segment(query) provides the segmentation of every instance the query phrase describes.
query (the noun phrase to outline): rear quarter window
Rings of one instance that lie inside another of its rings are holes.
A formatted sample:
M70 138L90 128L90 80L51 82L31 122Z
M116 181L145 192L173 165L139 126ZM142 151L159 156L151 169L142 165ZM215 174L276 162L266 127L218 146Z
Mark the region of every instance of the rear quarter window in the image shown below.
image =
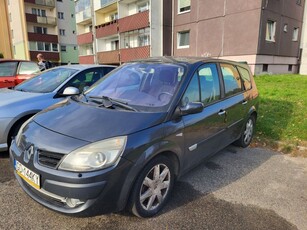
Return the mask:
M250 90L252 88L251 79L250 72L246 69L238 66L238 69L241 75L241 77L243 81L243 83L245 90Z
M228 64L221 64L221 69L223 77L225 89L225 96L227 97L238 93L242 91L242 85L240 75L238 71L235 67L235 66Z

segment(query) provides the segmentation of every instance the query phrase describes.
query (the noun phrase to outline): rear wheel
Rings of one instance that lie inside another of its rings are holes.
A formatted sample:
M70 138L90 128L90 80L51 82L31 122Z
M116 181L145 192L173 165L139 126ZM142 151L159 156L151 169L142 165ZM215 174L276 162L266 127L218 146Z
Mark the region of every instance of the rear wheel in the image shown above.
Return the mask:
M244 148L250 145L251 142L253 137L255 125L255 118L254 116L250 116L246 122L245 125L244 129L240 137L235 143L235 144Z
M156 215L163 207L166 203L169 198L174 182L174 169L172 161L168 158L164 156L158 156L149 163L142 171L138 177L135 183L130 199L130 211L135 215L141 217L150 217Z

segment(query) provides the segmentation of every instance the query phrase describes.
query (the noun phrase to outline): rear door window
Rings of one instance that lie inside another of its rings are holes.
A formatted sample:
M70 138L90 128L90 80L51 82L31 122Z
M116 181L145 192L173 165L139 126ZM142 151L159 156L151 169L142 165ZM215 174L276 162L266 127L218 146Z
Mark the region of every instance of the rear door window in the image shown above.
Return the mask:
M201 101L202 101L204 105L211 103L220 99L220 98L219 75L217 69L216 64L212 63L209 63L199 68L198 73L200 82L201 94Z
M242 84L240 76L238 71L235 66L228 64L221 63L221 70L222 72L225 89L225 97L227 97L238 93L242 91Z
M21 62L21 64L19 70L19 74L22 75L22 74L27 75L37 73L39 72L39 69L37 64L32 62Z

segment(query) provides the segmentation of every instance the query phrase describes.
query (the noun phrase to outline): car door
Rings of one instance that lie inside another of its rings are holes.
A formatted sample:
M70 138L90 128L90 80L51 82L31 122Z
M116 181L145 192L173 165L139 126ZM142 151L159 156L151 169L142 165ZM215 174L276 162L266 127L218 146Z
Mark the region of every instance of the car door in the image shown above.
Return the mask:
M226 133L224 137L225 142L231 143L237 139L241 132L240 131L242 127L246 113L246 108L247 100L245 99L242 81L239 73L237 69L234 65L226 63L222 63L220 64L223 81L224 89L224 93L225 97L223 101L224 102L223 109L225 112L225 122L227 126Z
M185 142L185 161L187 167L191 167L196 164L201 160L205 158L219 150L223 141L220 137L226 128L226 125L224 120L223 107L221 104L221 97L220 80L216 64L214 63L208 63L200 67L195 73L181 101L181 106L185 106L190 102L202 102L204 106L203 112L185 115L182 117L184 125L184 129L183 133Z
M5 62L0 62L0 88L11 87L15 86L15 75L17 70L18 62L16 61L3 61Z

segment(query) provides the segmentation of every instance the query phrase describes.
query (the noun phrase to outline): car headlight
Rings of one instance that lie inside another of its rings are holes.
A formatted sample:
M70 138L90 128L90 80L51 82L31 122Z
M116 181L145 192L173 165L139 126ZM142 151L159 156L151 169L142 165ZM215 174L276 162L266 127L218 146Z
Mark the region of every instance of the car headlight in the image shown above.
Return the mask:
M92 171L109 167L117 163L119 158L123 152L125 148L127 137L122 135L121 137L117 137L108 139L90 144L73 151L67 155L61 163L58 169L69 171L78 171L76 172Z

